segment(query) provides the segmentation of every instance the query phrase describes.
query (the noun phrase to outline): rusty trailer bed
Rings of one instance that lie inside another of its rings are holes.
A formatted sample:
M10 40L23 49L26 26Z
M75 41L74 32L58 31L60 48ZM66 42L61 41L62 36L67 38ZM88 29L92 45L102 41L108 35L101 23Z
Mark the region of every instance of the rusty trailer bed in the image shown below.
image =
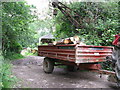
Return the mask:
M82 45L69 44L67 45L44 45L38 46L38 56L42 56L50 58L57 59L65 61L77 63L77 64L80 63L89 63L102 62L106 61L106 58L107 56L111 56L112 55L112 51L113 47L109 46L100 46L86 45L82 46Z

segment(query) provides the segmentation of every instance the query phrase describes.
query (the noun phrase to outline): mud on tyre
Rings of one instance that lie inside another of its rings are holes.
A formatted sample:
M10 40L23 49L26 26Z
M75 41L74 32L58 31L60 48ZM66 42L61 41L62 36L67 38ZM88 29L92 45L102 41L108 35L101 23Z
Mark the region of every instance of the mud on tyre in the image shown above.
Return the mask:
M43 65L43 70L45 73L49 73L48 74L53 72L54 68L54 61L52 59L48 58L44 58Z

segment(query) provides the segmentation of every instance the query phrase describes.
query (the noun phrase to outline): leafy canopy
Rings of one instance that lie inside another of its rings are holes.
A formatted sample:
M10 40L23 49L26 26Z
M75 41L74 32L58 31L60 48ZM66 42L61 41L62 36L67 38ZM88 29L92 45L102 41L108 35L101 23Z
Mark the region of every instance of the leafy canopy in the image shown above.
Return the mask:
M26 2L2 2L2 45L3 53L6 54L9 52L12 52L19 53L22 48L22 47L26 47L34 43L34 42L36 38L35 36L36 34L35 30L32 30L29 26L30 23L34 22L35 19L36 21L36 16L34 14L32 9L35 7L29 5L28 6Z
M77 3L73 3L66 6L70 7L73 10L77 12L80 16L78 19L80 25L79 29L76 29L76 27L70 23L66 16L64 16L59 10L58 14L55 19L56 21L56 31L54 33L57 38L63 38L70 37L76 35L80 36L84 42L89 45L110 45L114 38L113 35L114 35L120 32L119 27L118 17L119 15L118 6L118 2L103 2L105 3L99 2L100 3L96 2L97 3L91 2L75 2ZM72 12L71 13L72 15Z

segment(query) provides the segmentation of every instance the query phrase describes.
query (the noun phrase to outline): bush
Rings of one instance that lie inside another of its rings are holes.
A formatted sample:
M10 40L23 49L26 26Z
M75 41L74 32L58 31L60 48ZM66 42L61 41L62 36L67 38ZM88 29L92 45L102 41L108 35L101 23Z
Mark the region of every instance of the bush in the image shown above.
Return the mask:
M18 53L10 52L9 51L5 57L6 59L11 60L19 59L24 58L24 56Z
M1 51L0 54L1 55L0 58L0 89L3 88L12 88L16 81L17 80L15 76L13 76L11 71L12 65L10 64L10 60L19 59L24 57L20 54L16 53L10 53L10 52L6 55L6 59L4 59L4 56L3 58Z
M4 57L0 56L0 61L1 59L0 64L0 89L3 88L12 88L12 86L13 86L16 79L12 74L11 70L11 66L13 65L9 64L11 63L5 60L4 61L3 63L3 58Z
M4 88L12 88L12 86L13 86L16 79L15 76L13 76L10 69L11 69L11 64L6 63L8 64L4 63L2 66L1 77L2 75L2 80L1 81L3 82L0 82L3 89Z

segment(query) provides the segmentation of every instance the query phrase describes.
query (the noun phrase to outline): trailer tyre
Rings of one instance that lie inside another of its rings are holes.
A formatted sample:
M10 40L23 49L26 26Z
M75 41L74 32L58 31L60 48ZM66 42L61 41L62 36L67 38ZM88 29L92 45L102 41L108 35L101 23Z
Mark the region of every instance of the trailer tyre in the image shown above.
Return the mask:
M43 62L43 69L45 73L49 73L48 74L53 72L54 66L54 61L50 60L49 58L45 58Z

